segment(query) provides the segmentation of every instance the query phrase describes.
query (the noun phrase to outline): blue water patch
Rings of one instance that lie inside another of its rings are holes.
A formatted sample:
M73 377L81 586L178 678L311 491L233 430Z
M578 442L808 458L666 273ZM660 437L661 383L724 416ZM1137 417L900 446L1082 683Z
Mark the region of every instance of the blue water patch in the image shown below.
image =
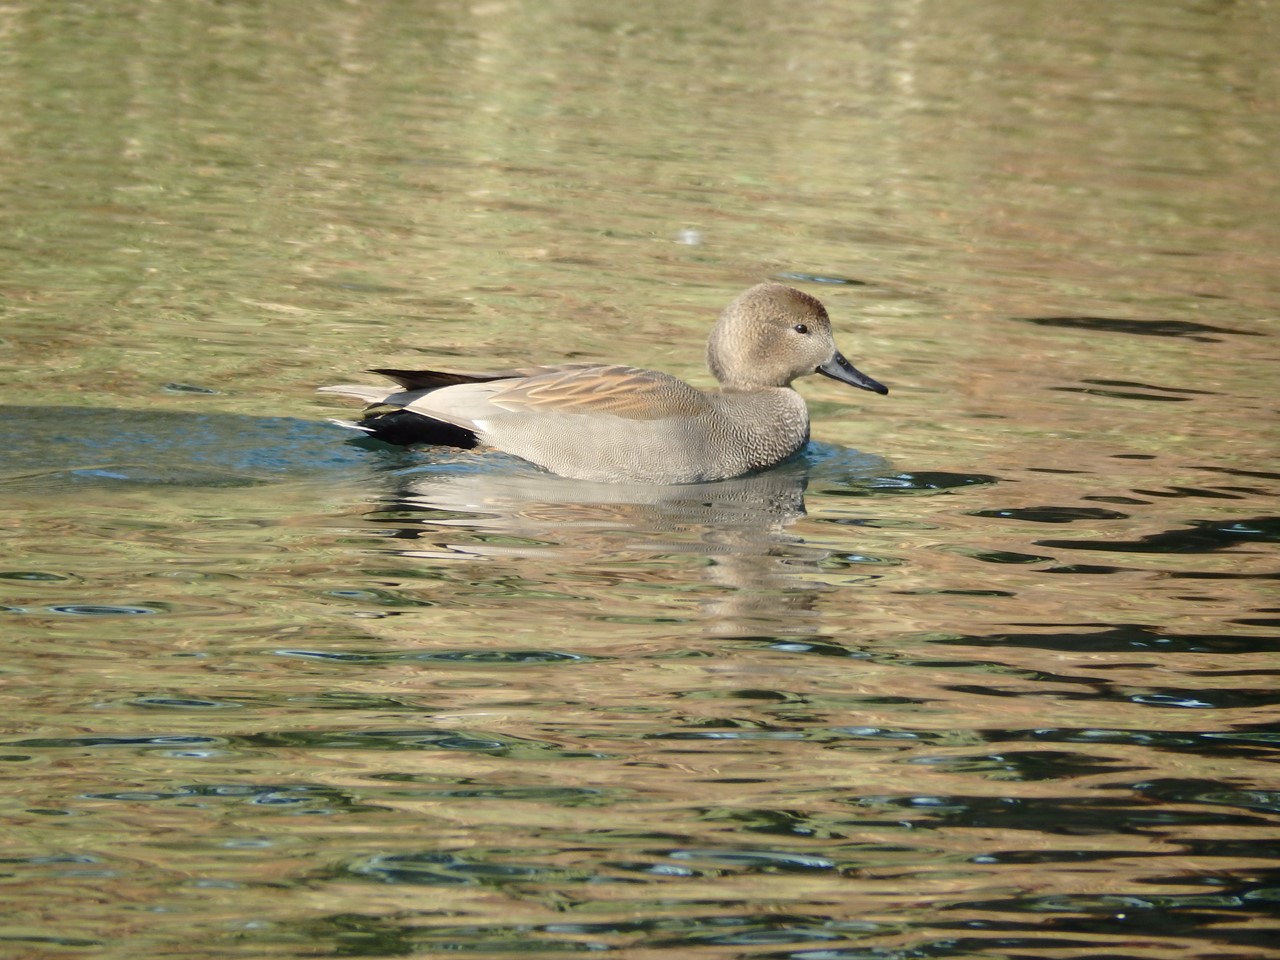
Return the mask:
M328 422L285 417L257 417L228 414L62 407L0 406L0 482L83 486L122 483L170 484L189 486L240 486L287 478L368 469L372 460L389 455L384 451L373 453L350 441L353 432Z

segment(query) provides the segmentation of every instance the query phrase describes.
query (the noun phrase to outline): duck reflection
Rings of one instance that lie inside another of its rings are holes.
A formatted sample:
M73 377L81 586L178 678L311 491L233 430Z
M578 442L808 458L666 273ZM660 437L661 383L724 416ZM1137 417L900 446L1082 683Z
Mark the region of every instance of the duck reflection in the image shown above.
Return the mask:
M408 542L395 551L399 556L438 561L485 561L512 568L511 574L580 597L585 593L599 605L599 616L634 608L636 597L647 594L655 606L695 607L709 634L724 636L818 633L817 599L829 589L819 575L830 550L808 544L790 528L805 515L805 493L815 465L813 458L800 458L763 473L711 483L671 486L583 482L535 471L513 460L497 463L489 455L479 468L438 464L388 475L389 491L368 518L386 536ZM884 470L884 461L844 451L837 471L854 480Z

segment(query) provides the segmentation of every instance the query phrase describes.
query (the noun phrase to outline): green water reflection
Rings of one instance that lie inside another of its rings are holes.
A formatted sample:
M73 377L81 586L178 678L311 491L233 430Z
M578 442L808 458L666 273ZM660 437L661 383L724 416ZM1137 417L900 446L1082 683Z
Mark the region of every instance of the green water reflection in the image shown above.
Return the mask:
M6 946L21 956L549 955L668 952L697 957L1267 956L1274 940L1276 631L1275 317L1280 313L1279 15L1270 3L726 2L150 2L11 3L0 9L0 346L0 626L7 644L0 701ZM351 410L312 391L373 366L480 368L520 361L621 360L704 381L702 344L714 314L744 286L773 275L826 301L841 343L895 387L884 404L806 382L816 441L804 458L763 476L671 494L564 484L505 458L361 448L325 419Z

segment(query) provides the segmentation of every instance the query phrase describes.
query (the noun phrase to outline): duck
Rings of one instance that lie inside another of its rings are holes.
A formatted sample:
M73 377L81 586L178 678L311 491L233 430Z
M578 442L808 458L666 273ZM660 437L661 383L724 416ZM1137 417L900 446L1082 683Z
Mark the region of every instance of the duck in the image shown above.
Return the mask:
M360 421L336 421L396 445L435 444L465 449L490 448L514 455L564 478L605 483L690 484L724 480L768 469L795 455L810 439L810 422L806 402L791 384L814 373L884 396L889 388L856 369L837 348L826 308L813 295L777 282L762 282L742 292L722 311L707 340L706 362L720 389L706 391L666 372L613 363L567 363L476 373L378 368L369 371L393 380L395 387L342 384L318 388L322 392L349 396L366 402Z

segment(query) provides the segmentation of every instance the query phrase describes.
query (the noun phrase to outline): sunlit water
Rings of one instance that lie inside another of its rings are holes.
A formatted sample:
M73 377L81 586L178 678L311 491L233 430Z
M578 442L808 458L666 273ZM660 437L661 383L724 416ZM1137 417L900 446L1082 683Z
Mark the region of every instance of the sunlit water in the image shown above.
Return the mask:
M1280 308L1277 9L1261 0L1234 4L746 3L145 4L14 4L0 10L0 195L6 211L0 292L7 372L0 396L0 636L4 636L0 956L657 956L838 960L937 957L1268 957L1280 932L1280 814L1275 316ZM502 455L385 448L328 423L353 407L311 391L371 367L610 359L659 367L703 382L702 341L717 310L750 282L779 277L824 299L845 353L893 391L886 399L807 380L815 441L801 458L759 476L677 489L564 482Z

